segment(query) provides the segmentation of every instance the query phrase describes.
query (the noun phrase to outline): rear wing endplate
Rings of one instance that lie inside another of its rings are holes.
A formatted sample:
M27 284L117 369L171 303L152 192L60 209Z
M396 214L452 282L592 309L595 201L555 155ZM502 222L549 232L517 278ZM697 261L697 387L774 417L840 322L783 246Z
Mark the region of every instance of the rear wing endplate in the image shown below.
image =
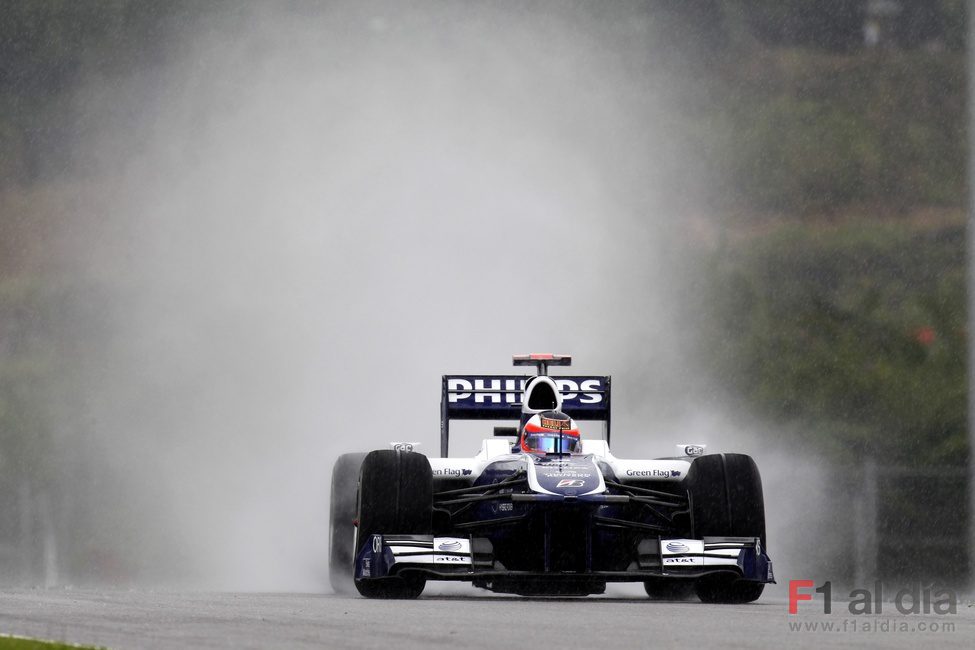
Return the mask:
M525 382L532 376L524 375L444 375L442 379L441 420L441 454L445 459L448 455L449 429L450 420L520 420L522 398ZM550 378L556 382L563 399L562 410L575 420L605 422L605 438L608 444L610 438L611 376L560 376Z

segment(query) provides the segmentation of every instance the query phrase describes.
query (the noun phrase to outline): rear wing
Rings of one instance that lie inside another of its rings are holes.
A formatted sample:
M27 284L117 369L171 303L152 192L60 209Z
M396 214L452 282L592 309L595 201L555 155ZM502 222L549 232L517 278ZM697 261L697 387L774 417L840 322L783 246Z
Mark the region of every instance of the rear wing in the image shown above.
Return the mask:
M529 375L444 375L442 379L441 418L441 456L448 457L449 427L451 420L520 420L523 390ZM605 421L605 437L608 444L610 438L611 376L560 376L550 378L556 382L563 399L562 410L573 419L587 421Z

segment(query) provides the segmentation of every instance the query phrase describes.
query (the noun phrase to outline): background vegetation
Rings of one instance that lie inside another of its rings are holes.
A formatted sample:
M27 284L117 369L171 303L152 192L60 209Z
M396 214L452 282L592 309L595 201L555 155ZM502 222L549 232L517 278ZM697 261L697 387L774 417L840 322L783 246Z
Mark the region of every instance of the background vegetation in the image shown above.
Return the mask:
M921 465L962 464L967 457L965 274L965 232L955 221L848 219L839 224L795 223L723 247L710 258L711 306L717 315L706 343L708 354L729 384L762 415L818 442L821 450L840 459L858 462L872 456L890 464Z

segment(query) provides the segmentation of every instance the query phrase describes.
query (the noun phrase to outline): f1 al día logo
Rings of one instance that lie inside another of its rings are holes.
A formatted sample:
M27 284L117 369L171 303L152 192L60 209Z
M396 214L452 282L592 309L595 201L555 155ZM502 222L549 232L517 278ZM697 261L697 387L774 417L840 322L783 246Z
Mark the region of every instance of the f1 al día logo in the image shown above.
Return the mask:
M934 586L924 586L920 583L913 583L899 588L886 585L880 581L876 581L872 588L859 588L851 590L848 595L847 610L850 615L872 615L897 612L902 615L922 614L927 615L942 615L957 614L958 595L951 589ZM798 615L800 601L820 601L823 614L833 614L833 593L832 584L829 580L817 587L813 580L789 580L789 615Z

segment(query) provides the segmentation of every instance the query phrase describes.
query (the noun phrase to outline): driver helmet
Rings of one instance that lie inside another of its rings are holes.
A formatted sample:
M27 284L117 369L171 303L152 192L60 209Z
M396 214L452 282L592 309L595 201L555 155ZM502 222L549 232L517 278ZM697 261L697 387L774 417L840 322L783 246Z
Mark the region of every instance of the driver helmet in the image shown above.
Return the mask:
M559 411L544 411L531 416L523 427L520 443L521 449L526 452L542 454L547 453L581 453L581 439L579 430L574 420L564 413Z

